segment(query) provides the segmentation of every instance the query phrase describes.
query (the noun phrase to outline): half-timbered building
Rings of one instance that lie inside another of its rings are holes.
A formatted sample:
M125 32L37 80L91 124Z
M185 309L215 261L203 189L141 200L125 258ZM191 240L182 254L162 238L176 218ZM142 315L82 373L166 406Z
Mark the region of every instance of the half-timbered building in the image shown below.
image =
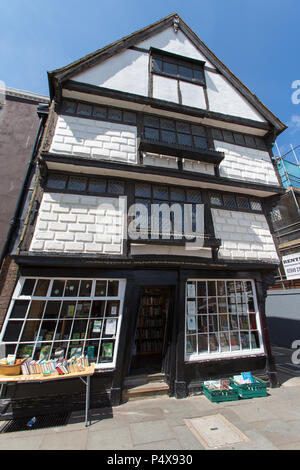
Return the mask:
M58 353L68 358L75 354L85 354L97 366L92 381L91 399L95 407L106 396L112 404L120 404L129 376L161 373L171 395L180 398L201 390L201 381L250 370L267 378L272 386L277 384L265 316L265 295L280 262L270 229L266 202L284 192L272 159L272 143L286 127L208 48L176 13L164 19L49 74L50 109L40 149L35 186L19 243L13 254L14 275L10 277L11 297L2 316L1 347L4 355L15 353L19 357L53 357ZM80 402L80 385L65 381L48 389L37 385L26 393L42 405L48 394L68 397L56 402L56 406L71 407ZM15 403L22 392L15 391Z

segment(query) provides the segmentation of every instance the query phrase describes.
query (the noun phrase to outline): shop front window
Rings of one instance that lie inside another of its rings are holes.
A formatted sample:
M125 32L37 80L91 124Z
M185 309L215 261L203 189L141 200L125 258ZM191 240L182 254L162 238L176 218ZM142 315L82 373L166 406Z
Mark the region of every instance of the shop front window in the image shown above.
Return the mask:
M5 354L15 354L19 358L31 358L38 361L56 358L69 358L83 355L88 357L89 361L96 363L96 368L114 367L118 345L126 281L121 279L71 279L21 278L15 290L6 321L2 330L1 341L5 348Z
M254 282L250 280L199 280L187 280L186 287L186 311L185 316L186 320L185 339L185 359L189 361L206 358L211 358L229 356L235 356L262 353L263 349Z

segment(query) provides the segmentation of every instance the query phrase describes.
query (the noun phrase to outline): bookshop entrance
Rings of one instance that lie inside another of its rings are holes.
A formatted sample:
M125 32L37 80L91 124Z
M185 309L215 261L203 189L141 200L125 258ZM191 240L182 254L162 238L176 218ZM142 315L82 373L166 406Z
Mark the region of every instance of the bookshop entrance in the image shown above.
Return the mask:
M170 300L170 288L161 287L147 287L142 290L137 321L134 344L133 347L130 371L130 375L147 374L163 373L166 349L166 327L168 320L168 315Z

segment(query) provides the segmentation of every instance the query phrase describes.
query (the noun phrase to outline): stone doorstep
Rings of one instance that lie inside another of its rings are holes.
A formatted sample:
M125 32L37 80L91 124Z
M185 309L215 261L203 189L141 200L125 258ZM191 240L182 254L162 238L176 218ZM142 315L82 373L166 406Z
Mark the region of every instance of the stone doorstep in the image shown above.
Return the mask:
M138 386L147 384L151 382L164 382L166 376L162 373L155 373L153 374L141 374L129 376L124 379L124 388L129 389L133 388Z
M147 399L157 397L164 395L168 395L169 390L169 386L163 381L156 380L140 385L132 386L123 390L122 397L124 401L128 401L142 399Z

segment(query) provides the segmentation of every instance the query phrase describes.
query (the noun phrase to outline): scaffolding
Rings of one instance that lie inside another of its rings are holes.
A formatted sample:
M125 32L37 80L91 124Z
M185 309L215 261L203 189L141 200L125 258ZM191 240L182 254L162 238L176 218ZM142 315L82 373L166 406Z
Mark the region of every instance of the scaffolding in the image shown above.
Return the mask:
M278 154L274 157L282 183L283 187L289 190L291 193L299 214L300 216L300 211L299 204L297 198L295 194L295 188L300 189L300 162L295 151L299 146L294 148L292 144L290 144L291 150L282 156L276 141L275 144ZM276 279L279 285L282 285L283 289L285 289L287 280L285 274L282 273L280 267L278 267L278 275ZM299 280L296 280L294 286L294 281L289 281L290 288L299 288Z
M291 150L282 156L276 141L275 143L278 155L274 156L275 160L283 186L286 188L293 187L300 189L300 162L297 156L295 149L299 147L294 148L292 144L290 144Z

